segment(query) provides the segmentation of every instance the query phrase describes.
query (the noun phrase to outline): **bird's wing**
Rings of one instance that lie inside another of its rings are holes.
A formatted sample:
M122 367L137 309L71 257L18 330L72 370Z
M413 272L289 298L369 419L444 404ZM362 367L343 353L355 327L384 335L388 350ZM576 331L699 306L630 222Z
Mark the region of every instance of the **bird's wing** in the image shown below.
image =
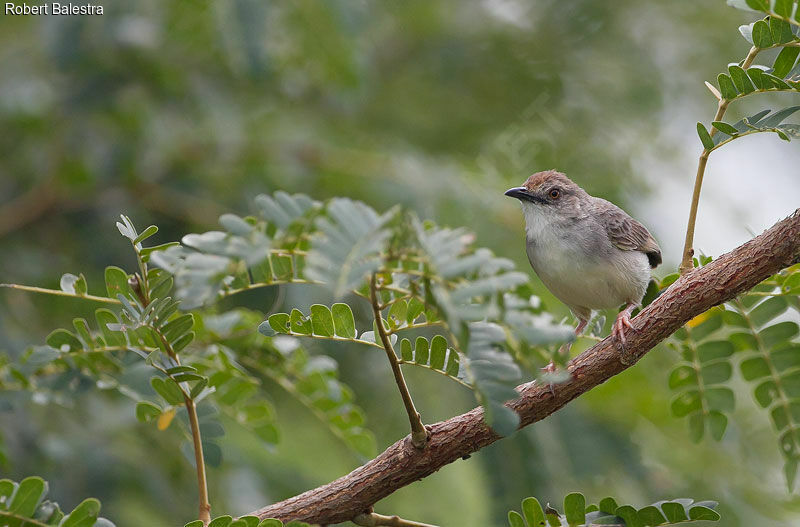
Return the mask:
M620 249L628 251L640 251L646 254L651 267L655 269L662 261L661 251L656 241L645 227L612 203L604 200L597 204L597 216L605 228L610 241Z

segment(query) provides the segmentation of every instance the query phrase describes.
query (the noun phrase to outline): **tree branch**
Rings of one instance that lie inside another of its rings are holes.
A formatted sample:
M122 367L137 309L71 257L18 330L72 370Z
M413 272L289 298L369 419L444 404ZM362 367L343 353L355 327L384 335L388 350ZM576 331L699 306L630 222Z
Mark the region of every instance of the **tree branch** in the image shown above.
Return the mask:
M501 438L484 423L482 408L475 408L469 412L429 426L430 438L424 450L415 449L407 437L393 444L377 457L343 477L320 487L251 513L262 518L277 518L285 521L299 520L322 525L344 522L369 511L372 505L404 486L430 475L446 465L475 452ZM714 306L731 299L784 268L800 261L800 208L789 217L781 221L757 237L705 266L685 274L632 320L633 328L627 332L626 354L636 361L692 318ZM612 338L606 338L571 361L567 368L573 377L568 381L554 386L552 394L549 387L530 382L517 387L519 397L507 404L520 415L520 428L542 420L582 394L629 367L620 363L620 354Z

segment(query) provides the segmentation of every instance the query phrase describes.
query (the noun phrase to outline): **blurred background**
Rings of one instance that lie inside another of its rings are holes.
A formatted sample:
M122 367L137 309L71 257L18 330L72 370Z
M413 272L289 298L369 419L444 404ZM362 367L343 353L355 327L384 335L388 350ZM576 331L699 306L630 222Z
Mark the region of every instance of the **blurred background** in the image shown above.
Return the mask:
M710 122L717 103L702 84L745 56L749 46L736 29L754 17L726 6L724 1L444 0L382 2L351 0L272 2L253 0L160 2L106 0L103 16L0 16L0 281L57 287L62 272L85 273L91 290L102 290L105 265L133 266L133 257L113 223L122 211L140 225L159 224L158 243L214 228L219 214L252 212L254 195L282 190L321 199L346 195L382 210L398 202L439 223L474 230L478 243L530 270L524 255L522 219L517 202L502 195L535 171L557 167L590 192L615 202L649 226L665 253L659 277L674 271L679 260L700 143L695 134L695 121ZM725 526L781 526L800 513L800 499L786 491L780 454L767 416L744 396L723 442L689 443L685 422L670 417L666 373L676 358L665 347L549 418L377 503L376 511L443 525L502 525L509 510L530 494L558 505L566 493L579 489L594 503L609 494L640 506L662 498L719 499ZM95 495L116 525L174 526L194 518L196 507L194 470L177 451L179 432L135 423L132 401L90 391L63 407L42 405L0 392L0 437L5 453L0 478L38 474L50 481L51 495L67 508ZM265 386L277 409L282 441L272 452L231 426L223 442L224 464L209 473L214 513L239 515L327 482L355 468L361 461L312 415L276 387ZM700 208L696 249L719 256L793 211L800 196L798 147L762 133L735 143L711 156ZM381 450L407 433L403 410L382 357L363 358L364 349L311 347L313 353L331 353L364 410ZM12 358L95 305L0 290L0 350ZM472 394L418 371L408 371L410 385L426 421L444 419L475 406ZM266 291L235 300L254 309L270 310L276 293ZM308 305L323 293L288 289L283 306ZM548 308L561 318L568 312L533 279ZM790 104L789 94L755 101L758 108ZM753 109L742 103L729 111L729 123Z

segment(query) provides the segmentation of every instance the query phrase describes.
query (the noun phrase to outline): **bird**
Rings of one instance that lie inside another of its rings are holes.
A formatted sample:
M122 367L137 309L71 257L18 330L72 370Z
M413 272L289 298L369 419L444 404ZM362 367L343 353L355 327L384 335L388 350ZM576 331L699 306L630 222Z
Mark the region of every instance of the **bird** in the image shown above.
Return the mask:
M621 360L625 362L626 330L631 328L631 312L641 304L651 278L651 270L662 262L661 249L647 228L611 202L589 194L564 174L553 169L534 173L521 186L508 189L504 194L520 201L525 222L526 250L529 261L536 274L551 293L568 307L578 321L574 335L580 336L590 320L594 310L624 307L618 314L613 325L612 334L622 352ZM571 342L561 348L560 353L568 354ZM544 370L552 372L555 368L552 361Z

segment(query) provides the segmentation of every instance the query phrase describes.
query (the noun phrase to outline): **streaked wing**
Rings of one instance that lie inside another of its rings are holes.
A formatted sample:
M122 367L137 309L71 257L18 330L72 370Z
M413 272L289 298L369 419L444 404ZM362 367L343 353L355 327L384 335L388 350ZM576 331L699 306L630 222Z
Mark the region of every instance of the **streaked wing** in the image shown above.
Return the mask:
M651 267L655 269L662 261L661 252L657 243L646 228L615 205L604 200L598 200L604 203L597 203L597 217L604 226L610 240L614 245L623 250L644 252L647 256Z

